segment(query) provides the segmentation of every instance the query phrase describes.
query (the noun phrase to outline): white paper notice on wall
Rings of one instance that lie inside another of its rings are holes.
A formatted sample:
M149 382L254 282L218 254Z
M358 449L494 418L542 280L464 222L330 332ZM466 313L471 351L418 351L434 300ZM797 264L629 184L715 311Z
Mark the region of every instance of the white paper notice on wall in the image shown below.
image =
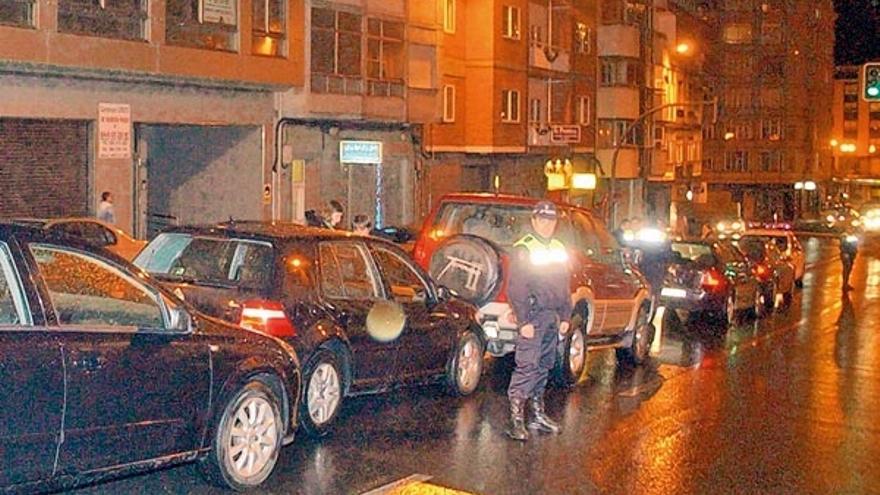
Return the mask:
M200 22L205 23L213 23L229 25L233 26L237 25L236 12L236 0L202 0L199 2L200 10Z
M131 159L132 126L130 105L125 104L99 103L98 114L98 159Z

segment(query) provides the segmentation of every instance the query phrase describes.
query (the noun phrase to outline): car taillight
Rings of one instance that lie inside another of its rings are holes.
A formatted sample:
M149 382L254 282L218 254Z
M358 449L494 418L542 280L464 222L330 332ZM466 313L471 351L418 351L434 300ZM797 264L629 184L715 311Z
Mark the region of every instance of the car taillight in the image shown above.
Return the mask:
M704 290L712 292L723 288L726 282L723 276L713 269L702 272L701 281L701 285Z
M764 263L760 263L755 266L755 274L761 281L765 281L769 279L771 273L768 267Z
M296 335L296 329L290 321L285 312L282 304L274 301L256 300L251 300L243 303L241 307L241 314L239 325L245 328L262 332L277 337L290 337Z

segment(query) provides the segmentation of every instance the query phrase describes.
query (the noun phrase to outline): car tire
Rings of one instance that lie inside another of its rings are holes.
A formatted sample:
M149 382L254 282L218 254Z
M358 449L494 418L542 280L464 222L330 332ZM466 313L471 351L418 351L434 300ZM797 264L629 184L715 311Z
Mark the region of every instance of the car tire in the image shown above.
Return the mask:
M462 234L453 236L447 239L433 252L428 268L429 275L440 284L450 289L459 297L480 307L494 299L501 287L503 279L501 256L497 248L489 241L480 237ZM453 264L452 260L457 260L461 262Z
M283 439L284 429L279 400L268 386L256 379L242 386L231 398L220 412L215 427L210 451L200 464L202 474L213 484L234 490L241 491L252 489L258 486L270 476L277 462ZM236 435L235 431L244 432Z
M447 388L451 395L461 397L470 395L476 391L481 380L483 370L485 349L481 340L473 331L467 331L460 337L447 366L446 381Z
M650 350L655 333L655 329L650 318L650 305L644 305L640 311L637 321L637 327L632 337L632 340L629 346L615 349L616 357L619 365L631 367L641 366L648 362L649 358Z
M340 364L340 360L335 353L328 349L319 349L309 361L304 372L302 397L299 416L304 432L313 437L324 437L331 431L342 405L345 393L344 373Z
M587 322L584 317L578 316L572 319L571 328L568 334L560 343L555 367L552 374L554 383L563 388L571 388L579 382L587 366L589 353L586 341L586 328Z

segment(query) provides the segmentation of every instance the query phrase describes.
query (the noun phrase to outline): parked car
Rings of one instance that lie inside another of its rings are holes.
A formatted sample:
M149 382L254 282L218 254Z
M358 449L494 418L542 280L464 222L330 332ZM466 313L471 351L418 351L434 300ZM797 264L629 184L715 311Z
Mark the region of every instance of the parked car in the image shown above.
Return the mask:
M343 232L285 224L241 222L209 227L181 227L158 235L144 250L135 262L180 295L209 314L284 338L294 346L304 365L300 420L307 433L318 436L328 433L345 397L382 391L399 384L428 382L443 378L453 394L466 395L476 390L482 373L484 346L475 318L476 308L434 285L430 278L391 242L376 238L355 236ZM395 339L377 339L372 321L406 321L401 334Z
M802 286L803 280L805 274L806 258L804 250L802 245L795 234L790 229L766 228L751 228L743 234L742 238L758 237L764 239L770 240L775 243L784 260L789 262L793 265L795 273L795 282L798 287Z
M720 320L727 325L736 323L740 315L747 311L753 311L757 316L762 316L765 310L758 281L753 274L751 265L746 258L735 246L725 241L700 240L702 241L673 241L670 247L672 254L670 266L660 294L660 304L671 309L682 310L692 315L706 313Z
M293 348L278 340L204 316L155 283L149 276L113 254L73 238L19 225L0 224L0 449L4 456L4 467L0 474L0 487L28 491L52 487L56 489L186 461L199 461L208 479L227 488L244 489L257 486L273 472L281 446L292 441L296 426L300 379L299 364Z
M782 295L782 305L787 308L793 300L795 284L795 268L791 261L786 258L771 238L754 236L735 242L735 244L753 265L753 271L760 284L761 294L766 312L771 312L777 308L777 295Z
M514 313L506 297L506 286L509 252L516 241L530 231L531 210L539 199L493 194L451 194L443 197L426 221L414 248L414 257L437 281L480 307L479 321L491 355L501 357L514 351L518 327ZM614 348L619 362L629 365L643 363L647 358L654 332L651 323L653 307L647 282L633 266L626 262L617 241L589 211L568 204L556 204L560 215L556 235L568 246L573 276L569 282L573 301L572 330L560 345L556 378L565 384L573 384L580 378L586 363L586 352L591 349Z
M11 221L15 223L42 228L48 231L70 235L81 239L93 246L104 248L129 261L133 260L146 244L146 241L134 239L123 230L95 218L79 217L69 217L67 218L45 219L16 219Z

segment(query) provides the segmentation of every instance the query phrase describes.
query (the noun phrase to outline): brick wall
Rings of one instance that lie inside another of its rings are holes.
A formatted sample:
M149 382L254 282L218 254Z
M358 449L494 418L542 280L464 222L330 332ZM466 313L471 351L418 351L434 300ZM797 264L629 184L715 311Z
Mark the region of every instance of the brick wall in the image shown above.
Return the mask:
M0 119L0 217L44 217L81 216L89 214L88 188L89 146L88 123L83 121L55 120Z

